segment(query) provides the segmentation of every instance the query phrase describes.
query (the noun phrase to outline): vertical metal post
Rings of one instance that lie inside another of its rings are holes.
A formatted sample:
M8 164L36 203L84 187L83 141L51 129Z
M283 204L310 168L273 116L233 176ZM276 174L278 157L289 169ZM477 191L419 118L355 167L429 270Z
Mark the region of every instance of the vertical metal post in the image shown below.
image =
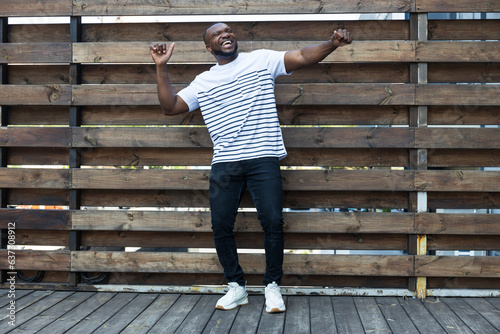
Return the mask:
M81 41L82 32L81 21L81 17L71 17L70 26L70 39L71 43L76 43ZM71 106L69 110L69 126L73 128L81 126L81 108L79 107ZM69 189L69 206L70 210L79 210L81 206L81 190ZM82 83L81 65L72 63L70 66L70 85L78 85ZM80 231L69 231L69 251L76 251L80 250L81 242L81 235ZM79 148L69 148L69 161L70 169L80 168L81 164L81 158ZM78 283L78 273L70 272L69 277L69 284L75 287Z
M410 16L410 39L417 43L428 39L428 13L412 13ZM427 106L410 107L410 127L427 127L428 123L428 110ZM427 170L427 149L410 149L409 161L410 169L417 170ZM427 255L427 235L409 235L409 255ZM427 84L428 80L427 75L428 68L426 63L412 63L410 66L410 82L416 84ZM409 204L411 212L427 212L427 192L414 192L410 193ZM421 299L426 298L427 281L425 277L418 277L409 280L409 289L416 292L417 297Z
M0 17L0 43L8 43L8 17ZM8 64L0 64L0 84L8 84ZM7 167L8 163L8 149L5 147L0 147L0 168ZM0 106L0 126L6 126L8 123L8 106ZM6 208L8 204L8 190L4 188L0 188L0 208ZM7 249L7 229L0 229L0 249ZM7 271L1 269L0 274L0 284L6 280L7 276Z

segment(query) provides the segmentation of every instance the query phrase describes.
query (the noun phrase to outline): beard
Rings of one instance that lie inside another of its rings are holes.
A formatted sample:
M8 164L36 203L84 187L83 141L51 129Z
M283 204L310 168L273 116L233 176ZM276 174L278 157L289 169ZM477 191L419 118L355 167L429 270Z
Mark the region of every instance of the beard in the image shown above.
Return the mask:
M235 40L235 45L234 50L233 50L230 52L226 52L222 50L211 51L213 52L211 53L215 56L219 57L230 58L237 54L238 50L238 45L236 41Z

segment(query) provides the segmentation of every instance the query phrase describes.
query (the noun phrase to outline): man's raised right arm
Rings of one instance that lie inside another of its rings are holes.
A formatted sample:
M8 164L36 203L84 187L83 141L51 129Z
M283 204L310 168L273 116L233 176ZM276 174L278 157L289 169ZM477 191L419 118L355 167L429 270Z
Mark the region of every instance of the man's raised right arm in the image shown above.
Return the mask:
M165 115L173 115L188 112L189 108L185 101L176 94L172 86L171 86L167 69L167 64L172 54L175 44L173 42L167 50L166 44L155 44L150 46L151 55L156 65L157 83L158 98L162 109Z

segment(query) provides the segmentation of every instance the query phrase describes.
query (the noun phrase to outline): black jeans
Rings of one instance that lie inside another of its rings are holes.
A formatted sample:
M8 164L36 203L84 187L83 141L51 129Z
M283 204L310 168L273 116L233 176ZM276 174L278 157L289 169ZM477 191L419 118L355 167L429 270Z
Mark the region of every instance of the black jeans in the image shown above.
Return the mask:
M280 166L277 158L259 158L248 160L214 164L211 169L209 190L212 225L216 250L221 264L224 270L224 276L228 282L238 282L241 286L245 284L242 268L239 264L236 244L233 231L239 205L244 193L248 189L257 210L259 220L264 232L264 244L266 260L266 270L263 282L266 285L274 281L279 284L283 273L283 262L284 240L282 210L283 193Z

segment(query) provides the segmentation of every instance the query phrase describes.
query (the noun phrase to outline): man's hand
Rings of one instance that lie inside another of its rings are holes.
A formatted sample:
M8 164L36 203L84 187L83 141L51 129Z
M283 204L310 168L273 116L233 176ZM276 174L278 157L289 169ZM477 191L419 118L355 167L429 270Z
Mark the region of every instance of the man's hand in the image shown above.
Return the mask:
M331 42L333 43L335 47L342 47L353 42L349 32L345 29L335 30L331 38Z
M161 44L157 44L151 45L150 46L151 55L154 61L157 66L161 65L165 65L170 59L172 55L175 44L176 43L171 44L167 50L167 48L165 43Z

